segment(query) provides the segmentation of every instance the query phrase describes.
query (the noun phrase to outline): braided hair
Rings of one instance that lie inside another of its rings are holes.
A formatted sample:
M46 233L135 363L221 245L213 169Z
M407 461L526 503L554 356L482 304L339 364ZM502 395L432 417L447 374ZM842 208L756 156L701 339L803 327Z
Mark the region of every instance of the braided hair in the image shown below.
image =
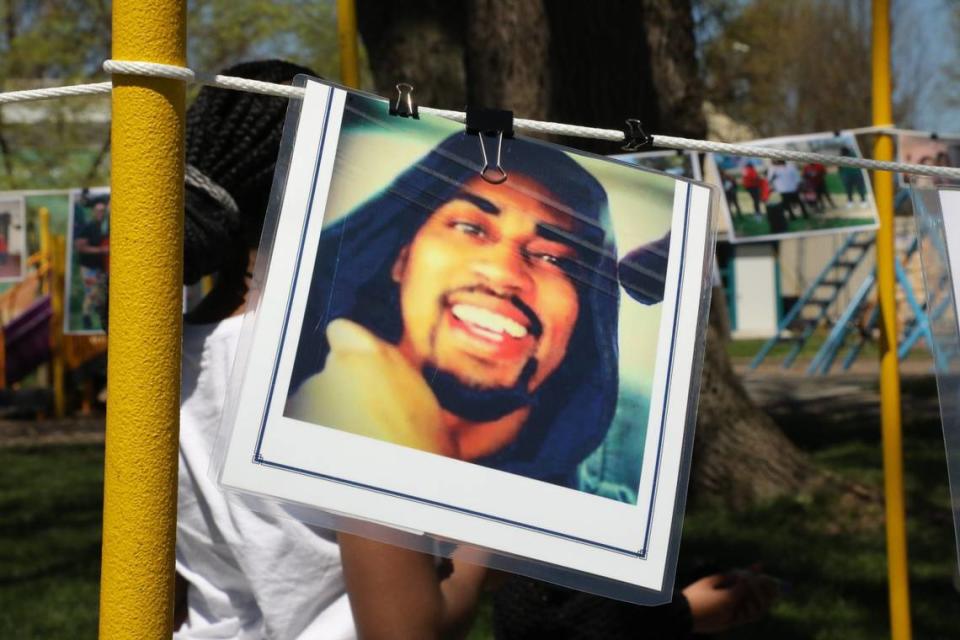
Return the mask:
M243 288L243 275L247 269L249 249L257 246L266 212L285 119L288 101L284 98L204 86L187 112L186 151L187 173L185 201L184 242L184 282L191 285L205 275L219 272L220 277L239 281L238 286ZM309 69L282 60L264 60L242 63L224 70L221 74L277 83L289 82L298 74L317 75Z

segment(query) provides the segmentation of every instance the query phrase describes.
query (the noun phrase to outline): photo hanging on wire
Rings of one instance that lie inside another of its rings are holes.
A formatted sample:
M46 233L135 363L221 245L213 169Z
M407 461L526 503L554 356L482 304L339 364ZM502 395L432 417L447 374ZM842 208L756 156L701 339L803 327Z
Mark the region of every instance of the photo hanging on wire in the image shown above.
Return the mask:
M107 319L109 267L109 229L110 197L109 188L104 187L89 189L73 189L70 194L65 283L64 332L68 334L104 334Z
M940 413L946 452L951 501L955 530L957 567L960 572L960 325L957 320L960 316L960 188L960 181L913 176L911 180L911 191L925 287L927 291L925 337L933 356L940 406Z
M696 408L714 242L711 214L715 188L539 141L465 133L464 125L422 113L415 119L389 115L387 101L310 79L303 100L291 104L268 218L218 444L215 472L223 488L258 506L276 501L301 519L433 553L514 571L633 602L664 602L671 598ZM481 143L493 170L483 171Z
M720 187L724 195L721 201L729 241L733 243L762 241L869 230L878 228L878 215L868 174L865 170L813 162L802 163L713 153L707 156L705 173L708 181ZM854 135L850 133L822 133L757 140L747 143L782 149L855 158L862 157Z

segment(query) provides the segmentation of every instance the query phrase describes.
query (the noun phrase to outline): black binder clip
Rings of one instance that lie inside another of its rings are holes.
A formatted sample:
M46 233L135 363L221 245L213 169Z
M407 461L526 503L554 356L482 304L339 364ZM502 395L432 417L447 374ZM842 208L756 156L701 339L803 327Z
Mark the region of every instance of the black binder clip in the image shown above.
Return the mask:
M641 120L631 118L626 120L626 127L624 131L625 139L625 143L621 149L625 151L637 151L651 147L653 144L653 137L644 132Z
M407 83L398 83L396 87L398 94L395 102L389 102L389 114L394 116L407 117L411 117L415 119L419 119L418 108L412 97L413 86Z
M466 132L470 135L477 135L479 139L483 165L479 175L490 184L500 184L506 181L508 176L501 164L502 141L504 137L513 139L513 111L494 109L468 107L466 113ZM483 138L484 136L497 137L495 164L491 168Z

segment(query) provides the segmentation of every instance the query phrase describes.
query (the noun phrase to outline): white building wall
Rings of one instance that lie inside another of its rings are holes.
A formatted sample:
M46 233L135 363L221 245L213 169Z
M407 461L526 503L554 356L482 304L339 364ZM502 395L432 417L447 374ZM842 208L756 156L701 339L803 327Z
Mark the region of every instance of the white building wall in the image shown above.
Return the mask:
M735 246L734 272L736 315L736 326L733 332L734 338L752 338L773 336L776 331L778 322L777 315L778 304L777 295L777 276L776 253L773 245L768 243L760 244L741 244Z

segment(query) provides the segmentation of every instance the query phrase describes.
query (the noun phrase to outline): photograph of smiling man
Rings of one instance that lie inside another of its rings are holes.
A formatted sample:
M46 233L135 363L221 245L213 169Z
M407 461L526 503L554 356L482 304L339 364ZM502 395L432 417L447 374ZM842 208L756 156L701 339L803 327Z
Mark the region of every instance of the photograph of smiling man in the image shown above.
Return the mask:
M688 468L713 254L712 204L719 192L697 182L537 140L468 135L463 124L424 112L416 119L389 115L387 101L308 79L302 104L291 103L268 214L230 386L235 397L224 410L215 471L223 488L271 512L278 502L299 519L432 553L468 553L474 561L633 601L670 596ZM485 180L483 144L490 167L503 168L505 181Z
M618 332L622 286L635 306L654 305L662 300L669 242L669 207L663 207L661 225L646 223L646 239L619 260L605 187L584 165L557 147L519 139L503 141L503 163L511 169L503 184L486 182L470 159L479 156L478 137L438 130L431 133L439 142L378 191L341 216L324 220L284 415L575 489L604 485L613 499L635 503L649 400L640 392L624 399L631 409L626 432L621 424L617 455L631 459L615 477L603 477L586 460L600 449L611 430L621 393ZM331 186L331 202L338 201L337 188L358 188L350 137L370 137L362 100L353 106L348 99L337 160L344 174ZM659 315L632 330L656 339ZM673 181L664 176L662 182L672 196Z
M600 444L614 412L617 392L617 277L604 190L592 176L558 150L517 140L505 142L512 172L506 183L494 186L457 159L476 153L478 140L458 133L447 138L419 162L400 175L389 188L323 232L305 324L315 329L302 333L287 415L557 483L572 486L576 465ZM390 379L370 403L348 402L343 381Z

